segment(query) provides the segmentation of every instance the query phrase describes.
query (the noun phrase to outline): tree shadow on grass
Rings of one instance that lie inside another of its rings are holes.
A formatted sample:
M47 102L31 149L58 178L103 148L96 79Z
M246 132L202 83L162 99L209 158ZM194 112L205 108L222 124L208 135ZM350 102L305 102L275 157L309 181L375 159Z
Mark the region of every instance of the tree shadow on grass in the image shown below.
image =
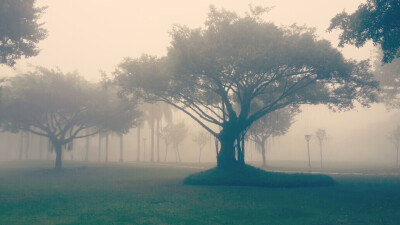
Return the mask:
M216 167L202 172L190 175L184 179L183 183L187 185L213 185L236 186L249 186L272 187L280 188L281 187L287 188L308 187L331 186L336 184L336 181L331 178L330 176L318 174L310 174L300 173L294 174L271 172L266 171L247 165L231 167L229 170Z

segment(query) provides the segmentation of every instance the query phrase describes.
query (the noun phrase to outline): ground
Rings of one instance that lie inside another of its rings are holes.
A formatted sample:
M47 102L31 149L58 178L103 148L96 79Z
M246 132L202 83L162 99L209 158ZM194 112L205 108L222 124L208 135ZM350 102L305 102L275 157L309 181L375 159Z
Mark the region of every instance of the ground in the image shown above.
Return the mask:
M66 170L60 173L50 171L53 162L38 161L34 162L0 162L0 224L202 224L286 224L291 225L302 224L306 225L339 224L400 224L400 175L383 175L333 175L338 185L326 187L294 188L276 188L232 186L199 186L183 185L182 181L187 175L201 171L195 168L178 168L174 166L126 163L122 164L112 163L107 165L103 164L75 162L65 162Z

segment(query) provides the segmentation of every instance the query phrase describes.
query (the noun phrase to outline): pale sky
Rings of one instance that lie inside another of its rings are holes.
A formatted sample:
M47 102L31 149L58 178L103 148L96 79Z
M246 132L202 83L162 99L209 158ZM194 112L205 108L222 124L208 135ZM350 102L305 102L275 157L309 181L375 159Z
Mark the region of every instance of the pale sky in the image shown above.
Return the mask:
M41 52L38 56L24 60L20 60L16 66L17 70L24 71L27 64L38 65L49 67L58 67L65 72L77 70L84 76L91 80L98 80L100 76L99 70L103 70L109 73L113 71L116 65L121 62L124 57L137 57L144 53L161 56L166 54L166 49L170 41L169 32L174 24L182 24L193 28L202 26L206 18L210 5L214 5L218 8L223 8L242 14L248 10L248 4L274 7L272 11L264 16L266 21L272 21L279 25L290 25L294 23L317 28L317 34L322 38L329 39L335 47L338 41L337 36L338 32L327 33L326 30L332 17L344 10L352 13L363 0L304 0L300 1L292 0L259 0L255 1L245 0L205 0L201 1L173 0L166 1L158 0L139 1L133 0L37 0L38 6L48 6L42 18L45 27L48 31L48 37L39 44ZM347 58L364 59L370 56L371 46L360 49L348 46L342 50ZM11 74L13 70L3 67L4 75Z

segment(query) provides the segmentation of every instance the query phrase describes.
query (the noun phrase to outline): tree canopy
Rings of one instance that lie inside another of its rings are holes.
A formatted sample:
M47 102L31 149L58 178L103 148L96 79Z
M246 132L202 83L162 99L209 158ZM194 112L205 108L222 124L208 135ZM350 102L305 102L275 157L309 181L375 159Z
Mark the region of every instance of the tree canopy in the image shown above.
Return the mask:
M62 148L74 139L86 137L97 133L102 130L118 130L122 133L134 125L134 121L137 116L133 112L134 110L133 105L125 105L110 92L104 93L100 87L85 80L76 73L63 73L58 70L54 70L38 67L35 71L10 78L3 91L2 102L1 115L3 119L3 128L15 131L28 131L37 135L48 137L55 149L57 157L56 160L56 169L61 169L61 160ZM111 99L114 103L109 103Z
M353 14L348 14L346 11L341 13L332 18L330 26L328 30L338 29L343 30L339 37L340 41L339 46L343 46L347 44L355 45L356 47L360 47L364 45L366 41L371 40L376 45L380 46L384 54L381 62L388 63L394 59L400 57L400 1L396 0L369 0L365 3L361 4Z
M38 42L46 37L46 31L38 21L45 8L35 7L35 0L0 0L0 64L11 66L13 66L17 60L23 56L28 57L35 56L39 53L39 49L37 47Z
M232 165L236 163L234 143L253 123L267 114L287 106L296 107L300 104L327 104L337 109L353 108L355 100L365 106L375 99L376 83L369 72L367 63L348 60L326 40L318 40L310 29L297 27L280 28L271 23L262 21L258 15L249 14L241 17L234 13L223 10L219 11L212 7L203 28L192 29L184 26L175 26L171 32L172 40L166 57L160 59L146 55L138 59L125 59L115 72L117 81L123 88L123 93L127 96L134 94L153 101L163 101L174 106L191 117L220 141L221 147L217 157L219 166Z

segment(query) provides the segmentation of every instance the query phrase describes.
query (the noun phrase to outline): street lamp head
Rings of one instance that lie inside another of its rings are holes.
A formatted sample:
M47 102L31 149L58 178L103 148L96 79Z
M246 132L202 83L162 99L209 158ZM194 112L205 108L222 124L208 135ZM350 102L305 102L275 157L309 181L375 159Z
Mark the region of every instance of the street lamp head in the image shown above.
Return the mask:
M307 134L306 136L305 134L305 138L307 142L311 140L312 135Z

